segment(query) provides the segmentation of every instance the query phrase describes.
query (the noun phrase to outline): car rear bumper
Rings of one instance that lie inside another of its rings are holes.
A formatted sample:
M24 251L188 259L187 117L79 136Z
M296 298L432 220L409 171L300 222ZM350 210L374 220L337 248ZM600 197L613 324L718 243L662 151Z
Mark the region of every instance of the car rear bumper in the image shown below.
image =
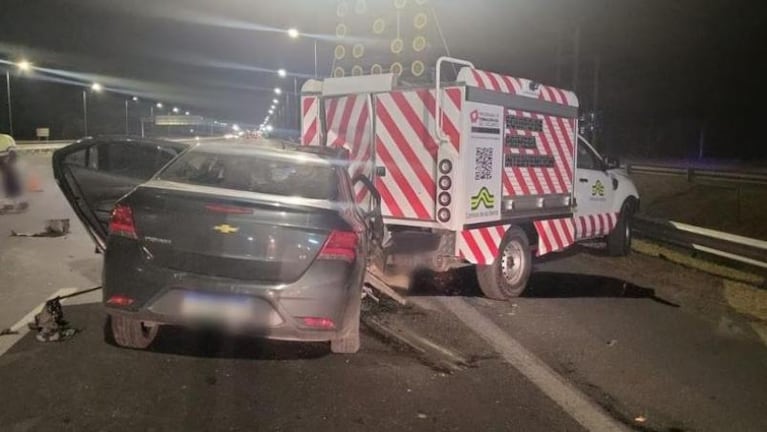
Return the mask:
M108 248L104 262L104 300L107 313L162 325L176 325L190 327L201 325L220 325L228 332L255 335L272 339L306 341L324 341L332 339L345 328L347 312L350 306L358 305L364 268L363 264L350 265L340 261L317 261L296 281L288 283L261 283L216 277L180 271L156 266L134 247ZM234 298L246 301L252 306L252 315L236 322L212 321L201 322L184 314L183 303L186 295L201 293L225 299ZM334 324L333 328L318 328L305 325L303 317L310 317L330 319ZM115 295L126 296L134 302L126 307L111 306L107 301Z

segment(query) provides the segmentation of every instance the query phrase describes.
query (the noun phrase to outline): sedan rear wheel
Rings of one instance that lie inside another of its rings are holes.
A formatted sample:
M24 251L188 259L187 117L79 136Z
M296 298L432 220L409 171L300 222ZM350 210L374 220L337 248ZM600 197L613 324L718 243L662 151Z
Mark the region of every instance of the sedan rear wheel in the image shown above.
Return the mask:
M108 316L107 329L111 330L111 334L115 343L122 347L137 349L145 349L149 347L156 337L159 329L159 325L146 325L144 322L117 315Z

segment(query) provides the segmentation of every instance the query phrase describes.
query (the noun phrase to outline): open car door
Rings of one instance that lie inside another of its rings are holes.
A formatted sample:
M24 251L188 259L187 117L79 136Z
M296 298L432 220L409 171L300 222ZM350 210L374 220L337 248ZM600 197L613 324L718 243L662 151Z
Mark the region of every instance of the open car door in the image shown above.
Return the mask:
M104 252L112 208L117 201L140 184L145 182L169 162L191 145L184 143L149 139L122 137L96 137L83 139L54 152L52 160L54 177L67 200L94 240L98 249Z

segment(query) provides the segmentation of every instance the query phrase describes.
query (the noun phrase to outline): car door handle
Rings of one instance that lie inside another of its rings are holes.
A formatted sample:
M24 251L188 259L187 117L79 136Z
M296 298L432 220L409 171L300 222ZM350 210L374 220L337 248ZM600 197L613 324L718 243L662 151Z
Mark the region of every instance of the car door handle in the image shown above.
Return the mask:
M587 183L588 181L588 179L586 178L579 178L579 182L583 183Z

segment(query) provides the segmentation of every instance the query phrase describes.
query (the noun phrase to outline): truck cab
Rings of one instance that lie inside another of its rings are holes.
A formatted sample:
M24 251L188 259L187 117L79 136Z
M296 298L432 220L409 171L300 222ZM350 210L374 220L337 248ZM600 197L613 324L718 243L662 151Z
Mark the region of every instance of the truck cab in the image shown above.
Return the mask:
M575 209L573 217L577 241L606 237L608 252L614 256L626 255L630 252L631 232L631 216L639 209L639 193L624 169L620 168L618 161L602 157L585 138L579 135L576 159Z

